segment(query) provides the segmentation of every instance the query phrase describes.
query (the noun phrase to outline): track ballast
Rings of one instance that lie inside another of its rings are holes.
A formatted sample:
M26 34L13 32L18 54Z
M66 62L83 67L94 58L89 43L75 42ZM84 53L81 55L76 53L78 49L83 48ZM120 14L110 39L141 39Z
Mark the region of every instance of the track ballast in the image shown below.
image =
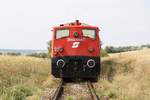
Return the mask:
M59 84L55 92L51 98L49 99L52 100L63 100L62 97L64 94L64 90L66 86L67 88L67 84L73 84L71 85L77 84L79 83L67 83L62 80L59 82ZM87 88L88 92L89 90L88 94L89 96L87 97L91 97L87 99L92 100L99 100L99 98L96 94L93 84L90 82L84 82L85 84L86 85L82 88Z

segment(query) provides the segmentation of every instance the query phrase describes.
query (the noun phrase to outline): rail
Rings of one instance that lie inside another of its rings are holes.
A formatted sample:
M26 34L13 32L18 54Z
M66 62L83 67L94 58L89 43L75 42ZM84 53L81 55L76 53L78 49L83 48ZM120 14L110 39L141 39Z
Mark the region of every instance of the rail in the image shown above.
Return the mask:
M61 80L58 86L58 87L55 92L53 96L53 97L50 98L50 100L59 100L59 99L61 96L63 92L63 88L64 82L65 81Z
M88 87L91 94L91 96L92 100L99 100L99 98L96 94L95 90L92 83L91 82L87 82Z

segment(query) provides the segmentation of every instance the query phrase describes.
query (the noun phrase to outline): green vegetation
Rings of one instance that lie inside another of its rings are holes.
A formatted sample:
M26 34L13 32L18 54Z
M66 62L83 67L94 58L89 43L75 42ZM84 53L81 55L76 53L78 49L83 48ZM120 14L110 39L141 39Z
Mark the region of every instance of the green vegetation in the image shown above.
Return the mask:
M104 49L109 53L116 53L130 51L139 50L143 48L136 46L132 46L122 47L118 47L108 46Z
M107 51L102 48L101 49L101 57L105 57L108 56L108 55Z
M28 55L27 56L42 58L48 58L48 54L46 53L33 53Z
M0 52L0 55L4 55L15 56L20 56L22 54L20 53L9 52L5 53Z
M47 46L48 52L48 57L51 57L51 52L52 40L48 41L50 42L47 42L48 48Z
M141 45L142 48L150 48L150 44L145 44L147 45Z
M5 55L16 56L20 56L22 54L20 53L9 52Z
M135 46L126 46L120 47L106 46L105 48L106 52L111 53L115 53L124 52L131 51L140 50L144 48L150 48L150 44L146 44L148 45Z

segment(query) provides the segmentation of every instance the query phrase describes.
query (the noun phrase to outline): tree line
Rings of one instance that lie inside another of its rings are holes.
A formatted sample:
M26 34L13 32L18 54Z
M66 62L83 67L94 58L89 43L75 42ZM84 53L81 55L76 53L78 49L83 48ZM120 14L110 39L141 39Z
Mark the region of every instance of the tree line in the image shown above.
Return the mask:
M121 47L107 46L105 47L105 51L108 53L114 53L125 52L129 51L140 50L144 48L150 48L150 44L145 44L147 45L135 46L125 46Z

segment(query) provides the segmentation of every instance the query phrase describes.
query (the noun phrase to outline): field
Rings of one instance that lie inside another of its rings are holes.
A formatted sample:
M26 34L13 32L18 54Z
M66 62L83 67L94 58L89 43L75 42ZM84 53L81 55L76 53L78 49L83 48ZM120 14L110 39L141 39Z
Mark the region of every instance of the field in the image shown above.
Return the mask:
M101 80L98 82L97 87L97 92L98 94L102 99L103 100L109 99L114 100L150 100L150 49L143 49L145 50L134 51L122 53L114 54L110 54L109 57L103 58L102 63L102 71Z
M43 92L46 88L52 88L52 86L55 86L55 81L50 75L50 59L43 59L30 57L20 56L17 57L13 56L0 56L0 100L25 100L23 99L30 100L40 100L42 96Z
M109 56L107 57L102 58L102 73L101 78L98 83L95 84L97 88L96 89L97 94L101 97L101 100L150 100L150 49L146 49L144 50L143 50L128 52L113 54L109 54ZM16 56L0 56L0 100L40 100L43 95L43 92L49 90L51 91L57 84L57 80L53 78L50 74L50 59L36 58L32 57L20 56L14 57Z

